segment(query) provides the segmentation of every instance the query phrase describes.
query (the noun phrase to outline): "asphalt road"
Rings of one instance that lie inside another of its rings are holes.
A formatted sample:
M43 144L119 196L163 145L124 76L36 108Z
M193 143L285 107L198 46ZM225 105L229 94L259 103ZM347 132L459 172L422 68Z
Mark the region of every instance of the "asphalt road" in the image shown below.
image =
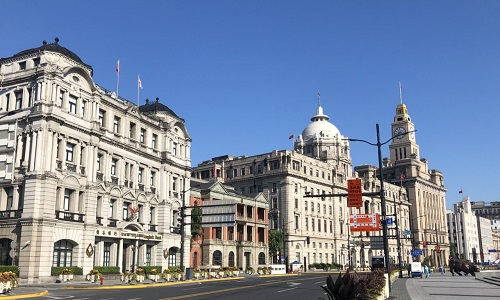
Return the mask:
M90 288L82 289L60 289L50 290L46 296L39 297L31 299L58 300L66 299L71 300L170 300L185 299L206 300L215 299L219 300L230 299L246 300L265 299L281 300L302 299L328 299L321 287L326 281L327 274L301 274L303 275L287 276L257 277L257 276L246 277L241 280L198 282L177 285L157 287L146 285L134 288L127 286L123 288L111 289L94 289Z

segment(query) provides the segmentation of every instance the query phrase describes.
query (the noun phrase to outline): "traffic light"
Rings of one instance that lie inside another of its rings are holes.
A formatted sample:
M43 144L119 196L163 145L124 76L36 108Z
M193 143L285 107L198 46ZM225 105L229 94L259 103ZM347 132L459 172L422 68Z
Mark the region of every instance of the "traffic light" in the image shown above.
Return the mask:
M307 235L306 240L306 241L309 246L310 242L310 237L308 236Z

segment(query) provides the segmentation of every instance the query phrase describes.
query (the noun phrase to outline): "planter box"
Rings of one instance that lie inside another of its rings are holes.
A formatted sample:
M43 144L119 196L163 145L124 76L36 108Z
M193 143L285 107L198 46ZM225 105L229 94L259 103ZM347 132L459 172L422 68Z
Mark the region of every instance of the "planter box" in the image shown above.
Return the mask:
M59 276L59 280L63 281L61 282L66 282L72 280L73 278L73 274L60 274Z
M157 282L160 276L157 274L149 274L148 277L149 279L155 282Z

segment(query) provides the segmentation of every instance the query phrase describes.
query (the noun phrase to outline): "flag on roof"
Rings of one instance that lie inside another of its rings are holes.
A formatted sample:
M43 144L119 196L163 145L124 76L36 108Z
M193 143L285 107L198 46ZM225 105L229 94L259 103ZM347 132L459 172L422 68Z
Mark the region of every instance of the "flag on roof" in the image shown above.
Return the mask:
M294 137L293 133L292 135L289 136L289 139L293 139Z

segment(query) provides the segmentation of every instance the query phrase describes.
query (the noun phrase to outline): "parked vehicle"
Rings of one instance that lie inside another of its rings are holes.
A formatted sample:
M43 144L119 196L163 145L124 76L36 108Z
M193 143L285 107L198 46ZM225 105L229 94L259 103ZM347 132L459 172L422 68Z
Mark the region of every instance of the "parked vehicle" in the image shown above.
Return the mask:
M422 278L423 276L423 271L421 262L412 262L411 265L411 277L414 278L414 277L418 277Z

